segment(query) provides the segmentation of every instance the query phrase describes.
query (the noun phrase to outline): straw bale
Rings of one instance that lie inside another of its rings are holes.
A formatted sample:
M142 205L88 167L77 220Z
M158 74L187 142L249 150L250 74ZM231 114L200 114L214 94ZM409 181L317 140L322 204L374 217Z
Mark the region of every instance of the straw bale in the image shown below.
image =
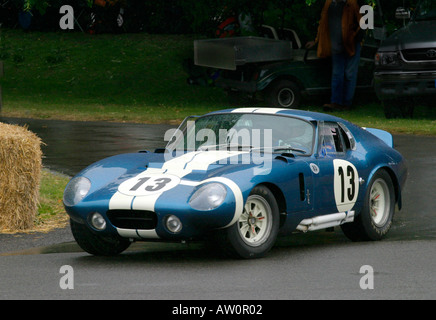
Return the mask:
M0 230L24 230L32 227L38 210L39 192L42 164L42 159L41 142L40 138L26 128L14 125L0 123Z

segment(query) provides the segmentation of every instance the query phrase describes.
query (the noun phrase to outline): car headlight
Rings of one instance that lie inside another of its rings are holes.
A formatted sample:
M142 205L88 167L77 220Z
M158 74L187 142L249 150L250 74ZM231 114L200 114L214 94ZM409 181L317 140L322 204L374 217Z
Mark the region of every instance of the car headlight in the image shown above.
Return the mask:
M225 186L219 183L210 183L204 185L197 190L192 196L189 202L190 206L194 209L203 211L207 211L215 209L223 203L226 197L227 193Z
M84 177L76 177L71 180L66 187L64 192L63 201L66 206L73 206L80 202L88 193L91 187L91 183L90 180Z
M400 60L399 53L395 52L380 52L376 54L375 59L375 64L378 66L399 66L400 64Z

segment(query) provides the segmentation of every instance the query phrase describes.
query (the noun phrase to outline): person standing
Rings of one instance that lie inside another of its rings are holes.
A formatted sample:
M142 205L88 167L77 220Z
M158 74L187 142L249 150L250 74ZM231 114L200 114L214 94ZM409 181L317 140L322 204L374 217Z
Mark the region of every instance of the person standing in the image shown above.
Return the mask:
M362 17L357 0L326 0L324 7L322 11L317 36L315 41L311 41L306 44L307 50L318 44L317 55L321 58L332 57L332 63L331 96L330 103L324 105L325 111L330 111L350 109L354 97L357 79L361 48L361 44L364 34L360 27L360 21Z

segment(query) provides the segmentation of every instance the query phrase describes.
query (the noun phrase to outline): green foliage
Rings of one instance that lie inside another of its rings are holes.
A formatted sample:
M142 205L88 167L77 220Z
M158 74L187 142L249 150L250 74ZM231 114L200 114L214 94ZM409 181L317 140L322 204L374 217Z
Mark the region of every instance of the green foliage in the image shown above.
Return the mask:
M204 114L211 111L232 107L222 89L213 87L188 85L186 81L189 75L183 70L183 63L186 58L192 57L193 36L136 34L101 35L93 37L80 33L59 33L25 32L18 30L3 30L4 43L11 55L20 52L26 58L22 64L16 64L10 56L4 63L4 76L0 79L3 95L2 117L27 117L53 119L122 121L177 124L187 116L194 114ZM337 114L362 126L386 129L391 132L432 134L436 135L435 108L419 109L415 119L399 119L385 120L383 109L374 94L365 94L356 100L356 110ZM316 101L305 100L302 109L322 112L321 105L326 101L323 97ZM60 61L55 57L58 53L63 57Z
M45 14L47 7L50 5L48 1L46 0L24 0L23 11L30 11L34 9L40 12L41 15Z
M133 0L121 0L117 3L126 9L124 29L128 32L136 32L141 31L154 34L198 34L207 37L214 37L217 26L227 18L241 14L250 14L254 29L258 28L263 24L271 25L277 29L286 28L294 29L303 41L312 39L316 33L321 10L326 0L242 0L177 0L155 1ZM10 0L21 10L39 13L42 18L35 15L33 25L38 25L38 19L46 21L58 20L58 17L48 17L47 14L55 15L61 5L72 3L67 0ZM407 8L415 8L419 0L399 0L393 1L381 0L383 11L389 32L401 27L403 22L395 19L395 12L396 8L403 5ZM74 7L77 12L82 12L82 18L89 16L90 12L83 13L81 9L93 7L94 0L76 0ZM375 6L377 0L358 0L360 5L367 4ZM57 23L50 23L48 29L55 31L59 31ZM120 10L115 5L112 10ZM82 25L87 25L82 20Z

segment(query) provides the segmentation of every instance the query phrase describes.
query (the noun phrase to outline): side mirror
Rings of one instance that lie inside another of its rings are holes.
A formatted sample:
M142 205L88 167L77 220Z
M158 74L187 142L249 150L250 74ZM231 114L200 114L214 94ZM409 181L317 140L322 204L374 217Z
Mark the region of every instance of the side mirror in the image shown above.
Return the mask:
M400 7L396 9L396 11L395 15L396 19L401 19L405 20L406 19L410 19L411 15L410 10L406 9L402 7Z

